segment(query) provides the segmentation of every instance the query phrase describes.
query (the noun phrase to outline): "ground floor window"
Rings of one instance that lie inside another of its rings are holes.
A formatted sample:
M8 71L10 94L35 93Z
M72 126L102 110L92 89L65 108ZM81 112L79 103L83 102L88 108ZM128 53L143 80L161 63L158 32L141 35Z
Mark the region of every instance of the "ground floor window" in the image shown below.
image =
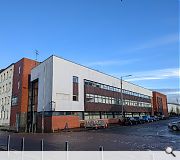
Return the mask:
M100 112L85 112L84 114L84 118L85 120L92 119L100 119Z
M114 112L114 118L121 118L122 117L122 113L120 112Z
M106 119L113 118L113 113L111 112L102 112L102 116L101 114L102 119Z

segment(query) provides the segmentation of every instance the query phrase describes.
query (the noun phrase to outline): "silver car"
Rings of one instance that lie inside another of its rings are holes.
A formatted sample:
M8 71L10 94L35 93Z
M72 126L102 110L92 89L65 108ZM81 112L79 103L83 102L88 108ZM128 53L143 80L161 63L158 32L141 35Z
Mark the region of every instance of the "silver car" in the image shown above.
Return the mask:
M176 121L178 122L172 122L168 124L168 128L174 130L172 131L176 131L180 130L180 121Z

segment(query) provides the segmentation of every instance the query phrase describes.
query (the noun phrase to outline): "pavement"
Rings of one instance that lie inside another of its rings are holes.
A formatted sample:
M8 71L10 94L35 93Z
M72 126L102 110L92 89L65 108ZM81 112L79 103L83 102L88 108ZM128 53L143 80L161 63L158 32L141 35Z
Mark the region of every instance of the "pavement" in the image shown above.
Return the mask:
M45 140L44 141L44 150L49 151L65 151L65 142L68 141L69 145L69 151L95 151L99 150L99 146L103 146L105 151L150 151L148 150L157 151L163 151L168 146L172 146L174 150L180 151L180 132L174 132L169 130L167 126L169 122L180 120L180 118L172 118L174 119L163 120L155 122L142 124L131 126L122 126L118 125L112 126L106 129L90 130L81 130L73 132L73 131L68 132L52 133L43 133L45 134L37 133L33 134L23 133L14 133L4 132L0 131L0 146L6 147L7 136L10 134L11 138L10 144L10 148L14 150L21 150L21 140L23 136L25 140L25 151L36 151L40 150L41 146L41 139Z

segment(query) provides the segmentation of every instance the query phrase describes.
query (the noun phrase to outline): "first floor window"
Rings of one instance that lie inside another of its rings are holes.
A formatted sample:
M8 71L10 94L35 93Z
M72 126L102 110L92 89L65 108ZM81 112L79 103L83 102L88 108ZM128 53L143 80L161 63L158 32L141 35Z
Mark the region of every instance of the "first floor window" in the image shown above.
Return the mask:
M73 101L78 101L78 95L73 95Z

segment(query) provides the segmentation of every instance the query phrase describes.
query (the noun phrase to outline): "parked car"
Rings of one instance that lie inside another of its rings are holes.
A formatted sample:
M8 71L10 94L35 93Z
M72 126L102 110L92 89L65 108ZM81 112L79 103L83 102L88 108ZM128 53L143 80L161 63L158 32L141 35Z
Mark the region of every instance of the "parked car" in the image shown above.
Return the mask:
M156 116L150 116L150 120L154 121L158 121L160 119Z
M148 116L149 120L149 122L153 122L154 121L154 117L152 116Z
M84 127L87 128L96 128L94 129L103 128L107 128L107 123L103 120L98 119L96 120L86 120L84 124Z
M174 130L172 131L176 131L180 130L180 121L176 121L178 122L172 122L168 124L168 128Z
M145 119L141 116L140 115L139 120L142 122L140 123L145 123L146 122Z
M123 124L126 125L132 125L132 123L129 118L130 117L125 117L123 120Z
M146 122L150 122L149 116L142 116L143 120Z
M134 119L138 122L136 123L142 124L143 122L141 118L139 117L134 117Z
M158 121L160 120L158 116L154 116L155 120Z
M124 125L131 125L138 124L138 121L133 117L125 117L124 120Z
M133 125L134 124L138 124L139 120L138 120L133 117L129 117L129 118Z
M161 120L165 120L167 118L163 115L159 115L158 118Z

